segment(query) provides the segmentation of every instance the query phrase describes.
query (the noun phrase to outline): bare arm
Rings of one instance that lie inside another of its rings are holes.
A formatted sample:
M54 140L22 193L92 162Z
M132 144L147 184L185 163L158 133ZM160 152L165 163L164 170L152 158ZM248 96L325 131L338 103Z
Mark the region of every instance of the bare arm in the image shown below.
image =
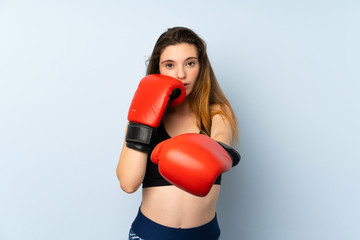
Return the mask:
M232 146L233 133L232 130L230 122L223 116L219 114L217 114L212 117L212 121L210 137L217 141L224 143L230 146ZM211 109L214 110L221 107L215 105L215 106L211 106Z
M139 188L142 183L145 174L148 154L126 147L126 142L124 139L124 142L121 154L119 160L116 173L118 178L120 182L120 185L123 190L128 193L133 193Z

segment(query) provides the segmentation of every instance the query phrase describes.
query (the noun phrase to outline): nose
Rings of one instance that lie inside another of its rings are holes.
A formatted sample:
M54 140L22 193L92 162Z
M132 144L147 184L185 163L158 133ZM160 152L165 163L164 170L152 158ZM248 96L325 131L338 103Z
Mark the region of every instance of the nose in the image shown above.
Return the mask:
M181 80L185 79L186 75L186 74L183 67L179 67L177 72L176 75L177 79Z

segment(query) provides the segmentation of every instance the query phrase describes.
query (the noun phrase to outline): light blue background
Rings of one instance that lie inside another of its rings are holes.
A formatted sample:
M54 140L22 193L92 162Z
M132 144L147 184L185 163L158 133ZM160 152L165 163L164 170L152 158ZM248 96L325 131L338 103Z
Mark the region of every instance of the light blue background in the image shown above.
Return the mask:
M0 1L0 240L127 239L128 230L140 204L141 190L129 196L121 191L115 172L123 141L127 110L138 82L145 73L145 63L158 36L169 27L180 25L190 27L206 40L211 62L222 87L231 102L238 117L241 139L239 149L243 158L239 165L224 176L222 192L218 204L218 216L222 230L222 239L277 240L360 239L360 167L359 158L360 114L359 107L360 5L358 1L234 1L127 1L105 0L100 1L70 0L62 1L26 0Z

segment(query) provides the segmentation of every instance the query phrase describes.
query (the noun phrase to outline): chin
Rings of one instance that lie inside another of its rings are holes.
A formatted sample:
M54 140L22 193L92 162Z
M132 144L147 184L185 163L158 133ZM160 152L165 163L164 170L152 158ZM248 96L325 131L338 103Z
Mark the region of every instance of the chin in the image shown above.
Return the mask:
M192 93L192 89L186 89L186 96L188 96Z

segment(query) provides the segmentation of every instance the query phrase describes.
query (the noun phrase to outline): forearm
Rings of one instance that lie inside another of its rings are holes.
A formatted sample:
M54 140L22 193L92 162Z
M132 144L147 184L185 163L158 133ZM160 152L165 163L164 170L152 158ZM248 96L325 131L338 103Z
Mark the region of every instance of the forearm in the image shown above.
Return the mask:
M133 193L139 188L142 183L145 174L147 161L147 156L148 154L128 148L124 144L122 152L120 156L118 165L117 170L117 176L120 182L120 185L123 190L128 193Z

